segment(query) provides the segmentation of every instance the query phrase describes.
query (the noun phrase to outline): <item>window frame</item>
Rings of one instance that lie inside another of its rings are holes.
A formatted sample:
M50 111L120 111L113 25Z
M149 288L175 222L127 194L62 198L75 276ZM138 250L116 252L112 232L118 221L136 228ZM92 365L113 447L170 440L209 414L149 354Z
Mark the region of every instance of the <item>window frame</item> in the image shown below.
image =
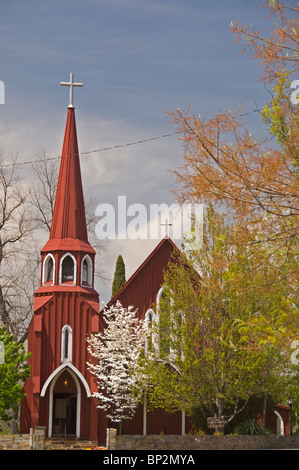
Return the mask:
M158 331L158 332L156 336L158 337L154 339L155 347L156 347L158 352L160 353L162 352L161 348L160 337L160 300L163 294L164 289L163 285L159 290L156 297L156 310L155 319ZM164 351L164 354L168 355L170 360L174 360L177 358L177 354L173 349L170 343L169 347L169 351ZM175 337L170 333L169 332L170 338L170 339L175 341ZM184 321L184 317L181 311L180 313L181 321ZM172 317L171 320L173 324L172 326L175 325L175 321ZM170 299L170 305L173 305L173 301L174 300ZM183 354L181 351L181 358L183 358Z
M65 324L61 330L61 363L68 362L72 362L72 329L69 324ZM67 355L65 355L66 341L66 333L68 333Z
M50 253L48 253L44 259L43 263L42 278L42 285L45 286L53 286L55 283L55 269L56 267L55 260L54 256ZM47 279L48 264L51 259L53 263L53 272L52 281L45 280Z
M77 277L77 263L76 259L70 252L66 253L61 257L59 265L59 285L76 285ZM73 281L62 282L62 272L63 264L64 260L68 257L69 257L73 260L74 270Z
M81 269L80 284L82 287L91 288L93 287L93 263L90 256L87 253L83 258L81 262ZM87 284L83 279L84 262L88 263L87 264Z
M156 316L155 311L151 308L149 308L145 313L145 323L146 327L155 324L156 320ZM156 332L154 330L152 336L150 339L151 344L156 351L158 345L157 344ZM145 343L145 354L147 355L149 351L149 343L148 338L146 338ZM150 320L149 317L150 313L152 316L152 318Z

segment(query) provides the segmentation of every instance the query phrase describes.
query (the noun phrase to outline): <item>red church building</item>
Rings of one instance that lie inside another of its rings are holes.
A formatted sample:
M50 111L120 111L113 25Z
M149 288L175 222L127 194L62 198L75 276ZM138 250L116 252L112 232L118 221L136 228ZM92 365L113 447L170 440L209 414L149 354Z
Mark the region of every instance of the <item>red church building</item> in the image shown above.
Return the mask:
M20 432L25 433L36 426L46 426L46 437L66 435L104 443L106 438L106 429L110 425L104 412L97 409L97 399L92 396L97 390L95 378L88 370L87 363L93 360L87 349L86 337L103 329L102 318L99 306L99 296L94 287L95 252L88 240L76 128L75 111L72 101L72 87L82 85L73 83L73 74L69 83L64 83L70 86L70 104L68 108L66 124L51 231L48 241L41 251L41 274L40 285L34 296L34 314L28 332L28 351L32 353L29 362L31 373L24 386L25 397L21 403ZM149 319L156 315L152 307L159 304L165 271L173 253L178 248L167 235L156 247L108 304L114 304L118 299L125 308L132 304L137 310L140 318ZM182 434L189 432L191 428L190 420L181 412L169 414L159 409L148 411L145 403L138 408L133 419L124 422L122 433L127 434Z

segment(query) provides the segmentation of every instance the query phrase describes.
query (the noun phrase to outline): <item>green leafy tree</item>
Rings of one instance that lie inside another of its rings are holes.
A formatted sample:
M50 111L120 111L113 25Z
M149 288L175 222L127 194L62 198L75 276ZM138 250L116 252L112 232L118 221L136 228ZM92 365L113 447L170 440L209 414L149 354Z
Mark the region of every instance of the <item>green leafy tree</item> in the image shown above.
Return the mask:
M1 359L0 364L0 419L3 421L9 421L12 417L10 411L18 411L20 402L24 395L22 391L23 384L25 380L30 374L30 368L26 362L29 356L25 351L24 346L14 340L13 335L10 335L5 327L0 330Z
M148 392L149 401L153 407L162 407L169 411L183 410L191 416L197 408L207 416L224 416L227 425L243 410L251 397L280 396L283 386L285 363L289 361L289 354L281 354L298 332L298 310L294 307L293 294L287 283L273 283L272 260L256 269L256 259L264 249L260 244L254 254L248 247L232 245L234 227L224 224L224 218L209 207L203 226L203 244L199 250L172 261L165 276L164 294L156 308L156 318L149 330L148 351L144 363L151 382Z
M125 273L125 265L123 259L121 255L119 255L116 262L116 266L115 269L113 282L112 287L112 297L114 297L114 296L125 283L126 282Z

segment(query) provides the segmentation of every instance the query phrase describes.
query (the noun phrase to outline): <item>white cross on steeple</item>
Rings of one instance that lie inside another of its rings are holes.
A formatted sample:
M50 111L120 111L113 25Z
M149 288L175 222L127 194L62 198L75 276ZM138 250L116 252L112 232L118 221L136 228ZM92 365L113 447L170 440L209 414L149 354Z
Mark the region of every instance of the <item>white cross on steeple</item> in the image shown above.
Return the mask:
M73 87L83 87L83 83L74 83L73 78L74 80L74 74L72 71L70 74L70 81L68 82L60 82L60 85L63 86L69 86L70 88L70 100L68 108L74 108L73 103Z
M166 219L165 223L160 223L161 226L165 226L165 230L167 236L168 234L168 227L172 226L172 223L168 223L168 219Z

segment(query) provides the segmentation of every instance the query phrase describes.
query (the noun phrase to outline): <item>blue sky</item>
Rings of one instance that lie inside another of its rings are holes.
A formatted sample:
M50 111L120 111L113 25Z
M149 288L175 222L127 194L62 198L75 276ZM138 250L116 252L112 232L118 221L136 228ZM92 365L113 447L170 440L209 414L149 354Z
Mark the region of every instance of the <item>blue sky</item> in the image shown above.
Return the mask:
M192 110L206 118L235 105L243 104L244 112L252 111L256 105L262 106L269 96L258 79L261 71L256 61L246 56L238 57L240 47L231 45L234 39L228 30L231 20L253 25L264 32L269 24L264 19L266 13L259 0L55 0L48 1L25 0L2 2L0 18L0 79L5 83L5 104L0 106L0 122L1 146L7 154L18 152L20 161L35 159L41 151L53 156L61 151L68 100L68 89L59 86L59 81L68 81L70 72L74 72L75 81L84 82L84 87L74 90L79 146L81 152L137 141L174 132L166 112L192 105ZM129 203L172 203L174 199L175 181L168 170L182 165L183 150L177 135L134 146L81 156L81 167L85 192L93 197L97 204L104 203L116 204L118 195L126 195ZM118 253L123 253L129 277L157 242L115 242L109 244L110 253L106 261L108 272L111 276ZM254 134L261 129L257 114L248 115L248 123Z
M1 47L1 78L7 86L7 106L24 106L36 112L43 112L46 105L51 104L51 110L59 112L66 92L56 87L59 81L67 79L72 70L79 81L84 81L86 89L77 94L76 104L86 114L89 110L108 118L124 119L132 123L142 121L146 124L160 126L166 122L163 109L170 110L194 100L213 112L219 108L218 96L222 95L221 104L225 106L232 101L243 101L250 105L259 92L255 84L258 74L251 61L235 57L239 49L231 46L233 38L229 32L230 21L235 19L261 27L265 13L260 7L258 0L139 0L67 0L44 2L33 0L12 0L1 7L0 31ZM249 96L252 101L247 102Z

